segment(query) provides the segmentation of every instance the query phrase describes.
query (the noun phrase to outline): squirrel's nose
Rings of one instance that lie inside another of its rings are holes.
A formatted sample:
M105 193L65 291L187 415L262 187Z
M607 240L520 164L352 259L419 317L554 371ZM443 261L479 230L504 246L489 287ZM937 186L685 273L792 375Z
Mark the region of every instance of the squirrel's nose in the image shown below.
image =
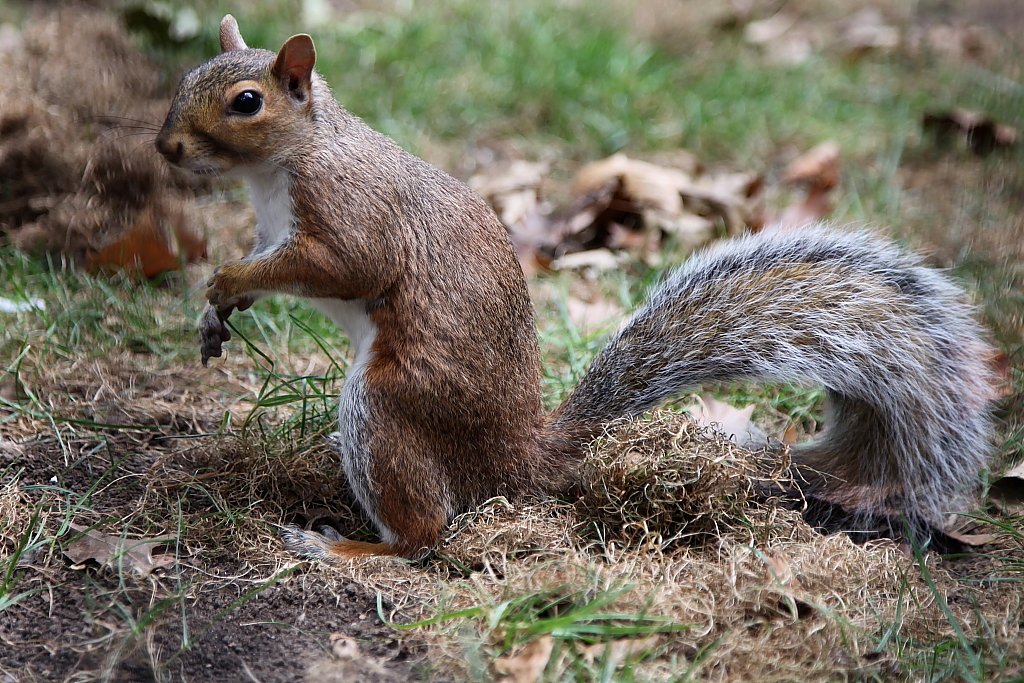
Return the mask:
M161 136L157 136L156 143L157 150L170 162L174 164L178 164L183 156L184 148L182 141L178 140L176 143L168 137Z

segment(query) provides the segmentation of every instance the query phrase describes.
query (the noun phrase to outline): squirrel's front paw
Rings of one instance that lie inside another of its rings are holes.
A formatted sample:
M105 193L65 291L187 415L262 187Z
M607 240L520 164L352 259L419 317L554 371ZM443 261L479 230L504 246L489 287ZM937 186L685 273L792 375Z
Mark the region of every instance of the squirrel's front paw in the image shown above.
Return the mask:
M202 365L206 367L210 357L222 357L222 344L232 338L225 322L227 315L222 316L214 306L207 304L200 318L198 328L200 340Z
M231 261L217 268L207 283L206 297L210 304L217 308L224 319L229 315L232 309L244 310L252 304L254 299L246 294L250 289L242 285L244 278L243 261Z
M250 307L256 300L251 296L243 296L226 305L207 304L200 318L198 325L203 367L207 366L209 357L220 357L222 353L222 344L232 338L225 322L235 310L243 311Z

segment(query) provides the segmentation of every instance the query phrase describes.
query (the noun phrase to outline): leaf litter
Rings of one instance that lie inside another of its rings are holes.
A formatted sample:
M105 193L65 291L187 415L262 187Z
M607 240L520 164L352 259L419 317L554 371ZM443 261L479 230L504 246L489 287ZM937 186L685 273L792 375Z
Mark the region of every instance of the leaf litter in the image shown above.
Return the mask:
M139 539L130 539L119 536L113 536L72 523L68 526L81 534L65 546L64 553L78 566L91 559L103 567L118 570L129 570L143 576L170 566L175 562L175 556L161 553L154 555L155 548L175 542L173 538Z
M691 662L707 680L833 679L837 676L890 675L892 662L876 653L877 635L898 622L902 636L933 640L956 636L943 607L968 630L999 624L998 642L1020 655L1020 602L1011 585L990 583L981 591L954 579L934 555L923 560L937 591L894 544L884 540L858 546L842 535L823 536L807 525L790 502L763 496L770 482L787 482L785 461L767 463L718 433L677 414L659 411L649 418L612 426L581 467L581 487L563 499L514 502L496 499L459 518L433 558L418 567L387 557L287 574L237 613L257 621L275 613L332 634L329 659L310 659L306 680L351 680L354 675L397 681L396 656L425 658L457 680L467 673L467 637L480 641L487 671L517 669L536 679L545 641L553 644L543 662L561 673L573 664L563 648L571 637L521 634L522 625L492 618L508 600L543 593L570 604L613 595L608 610L621 615L643 611L685 628L666 636L627 639L605 638L577 649L584 662L638 660L644 675L660 680L676 674L673 662ZM346 521L354 535L367 524L344 485L333 451L320 444L264 442L251 436L167 446L133 435L142 458L123 473L139 493L134 501L99 503L95 514L145 521L146 503L164 495L206 495L188 511L181 542L202 549L188 564L225 553L238 563L237 574L220 573L227 564L196 565L219 585L246 585L297 569L293 559L283 554L272 530L293 509ZM505 180L477 180L536 271L580 253L624 251L653 266L667 243L691 250L697 243L766 223L759 176L743 172L709 173L693 158L662 165L618 155L581 169L568 206L556 211L543 195L545 165L511 164ZM54 407L100 421L146 424L170 436L202 436L223 417L223 396L163 394L154 382L135 382L137 359L114 358L108 363L49 368L38 388ZM95 444L82 430L59 429L56 452L31 441L53 427L24 416L0 424L0 453L6 462L30 462L43 483L40 457L92 463ZM16 238L53 247L62 235L72 254L101 249L102 242L80 239L75 224L63 223L59 207L76 188L27 204L33 220L18 225ZM382 615L398 624L455 610L479 608L487 618L426 625L405 634L397 653L385 645L387 628L360 630L359 616L345 606L379 594ZM786 174L809 189L803 204L817 213L835 163L818 150L818 171ZM16 485L5 487L0 503L8 529L27 529L29 501ZM245 511L227 526L209 514L210 499L218 509ZM343 644L360 632L372 639L373 655ZM84 555L100 555L122 538L102 535ZM132 218L104 226L120 231L148 210L138 207ZM290 612L281 606L301 594L305 612ZM339 612L353 618L339 633L330 624ZM178 209L149 207L151 223ZM175 373L171 384L186 386L199 380ZM51 554L38 559L47 572L57 571ZM53 141L66 133L33 127ZM199 578L193 596L210 598ZM249 410L244 402L234 402L236 414ZM193 571L179 562L168 571ZM16 539L4 532L5 551ZM153 529L132 533L145 541ZM262 681L275 674L255 669Z

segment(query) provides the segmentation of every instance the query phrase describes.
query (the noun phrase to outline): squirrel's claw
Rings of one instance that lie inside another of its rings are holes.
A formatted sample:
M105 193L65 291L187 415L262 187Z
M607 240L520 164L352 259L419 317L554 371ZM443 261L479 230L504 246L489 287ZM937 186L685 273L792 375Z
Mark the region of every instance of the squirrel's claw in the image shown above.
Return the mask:
M217 305L211 301L204 310L200 318L198 326L203 367L207 367L209 357L222 357L222 344L231 339L231 334L225 322L235 310L244 311L253 305L255 298L251 296L245 296L240 298L228 305Z
M200 340L201 357L203 366L207 367L209 358L222 356L222 344L231 339L231 334L224 322L230 313L230 310L224 315L212 305L208 305L204 310L199 320L198 329Z

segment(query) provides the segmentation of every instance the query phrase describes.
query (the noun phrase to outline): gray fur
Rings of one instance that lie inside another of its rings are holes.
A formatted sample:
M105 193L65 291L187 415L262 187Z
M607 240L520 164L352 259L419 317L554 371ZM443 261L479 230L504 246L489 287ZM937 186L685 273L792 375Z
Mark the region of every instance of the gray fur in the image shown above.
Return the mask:
M923 267L917 258L865 232L844 232L821 226L797 232L732 240L695 255L651 294L650 299L612 339L559 410L556 423L599 425L625 415L636 415L684 389L700 383L740 380L794 381L823 386L828 390L828 429L819 440L793 450L796 462L832 476L817 482L832 498L866 514L892 510L904 513L911 525L942 525L942 518L973 486L990 450L991 429L988 405L993 379L985 354L987 348L963 291L938 271Z

